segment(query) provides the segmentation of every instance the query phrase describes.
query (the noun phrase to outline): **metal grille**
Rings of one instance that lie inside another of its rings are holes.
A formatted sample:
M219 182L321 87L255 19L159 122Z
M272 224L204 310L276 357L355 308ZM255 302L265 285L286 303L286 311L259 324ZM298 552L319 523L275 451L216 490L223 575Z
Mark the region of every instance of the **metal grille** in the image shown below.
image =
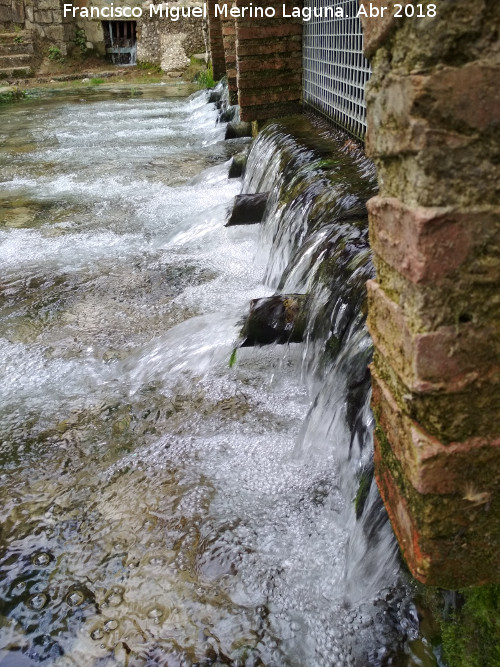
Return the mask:
M304 21L303 54L303 85L305 106L315 109L359 138L363 138L366 130L366 109L364 87L371 74L369 63L363 56L363 34L360 20L356 17L358 10L358 0L304 0L304 6L310 8L313 15L310 21ZM314 16L314 11L323 10L327 7L342 8L344 12L344 18L335 18Z

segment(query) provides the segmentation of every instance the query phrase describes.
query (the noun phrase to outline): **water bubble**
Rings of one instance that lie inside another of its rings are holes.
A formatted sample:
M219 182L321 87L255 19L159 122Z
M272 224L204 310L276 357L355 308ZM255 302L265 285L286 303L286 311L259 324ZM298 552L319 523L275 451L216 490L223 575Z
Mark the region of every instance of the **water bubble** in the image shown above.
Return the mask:
M39 611L43 609L46 605L48 601L48 596L44 593L37 593L29 598L28 602L28 606L34 610Z
M119 624L117 620L113 619L108 619L104 624L104 631L106 632L110 632L117 629Z
M34 565L41 566L45 566L49 564L52 559L52 555L46 552L40 552L35 554L31 557L31 561Z
M67 595L65 599L66 603L70 606L75 607L80 605L85 601L85 596L83 592L77 589L72 589Z
M156 566L160 566L165 564L165 559L160 556L152 556L149 561L150 564Z
M24 582L18 582L18 583L14 585L11 591L11 595L17 596L21 595L26 589L26 583Z
M160 606L153 606L147 613L148 618L152 619L155 624L159 624L162 618L168 614L167 610Z
M108 605L112 606L116 606L120 605L123 601L124 592L123 588L117 586L113 586L110 590L105 597L104 602Z
M102 639L104 635L104 631L102 627L98 626L91 631L90 634L91 639L96 640L96 641Z

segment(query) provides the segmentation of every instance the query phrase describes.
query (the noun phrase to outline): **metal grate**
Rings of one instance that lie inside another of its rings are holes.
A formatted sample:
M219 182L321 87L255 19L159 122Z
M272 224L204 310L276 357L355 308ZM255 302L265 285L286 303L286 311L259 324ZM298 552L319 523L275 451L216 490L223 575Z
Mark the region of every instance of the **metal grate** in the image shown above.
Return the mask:
M356 17L358 10L358 0L304 0L304 6L310 8L311 12L322 10L326 7L343 8L344 18L312 17L310 21L304 21L303 46L304 105L316 110L344 128L357 137L363 138L366 131L366 109L364 87L372 72L368 62L363 55L363 34L360 20Z

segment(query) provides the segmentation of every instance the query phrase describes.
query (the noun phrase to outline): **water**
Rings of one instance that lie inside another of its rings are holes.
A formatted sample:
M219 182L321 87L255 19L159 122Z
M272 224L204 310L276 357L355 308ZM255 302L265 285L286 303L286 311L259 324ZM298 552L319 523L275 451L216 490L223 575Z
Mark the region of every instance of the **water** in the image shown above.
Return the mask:
M223 227L228 208L243 183L227 179L229 156L245 147L245 141L223 142L224 128L203 92L177 101L146 91L140 99L58 100L1 110L0 255L2 268L0 309L2 510L0 664L109 665L434 665L431 651L421 636L411 588L401 569L394 540L373 485L368 481L365 508L357 522L353 502L361 475L370 470L371 421L365 372L370 353L357 291L371 269L362 221L340 223L337 213L357 207L372 187L369 168L354 154L343 159L361 192L339 177L328 220L303 214L321 208L312 195L327 196L319 154L294 142L282 127L268 132L253 149L243 190L272 190L265 228ZM278 286L285 291L311 292L311 314L305 344L238 350L236 365L228 364L249 299L271 295ZM342 259L336 240L349 236L346 281L318 280L325 259ZM294 164L280 170L288 144ZM297 194L284 204L278 193L293 188Z

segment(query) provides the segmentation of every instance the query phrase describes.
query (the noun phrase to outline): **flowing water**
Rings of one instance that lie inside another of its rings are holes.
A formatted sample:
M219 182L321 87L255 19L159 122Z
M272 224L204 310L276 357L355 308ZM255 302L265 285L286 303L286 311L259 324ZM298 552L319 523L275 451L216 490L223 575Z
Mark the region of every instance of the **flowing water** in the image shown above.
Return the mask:
M433 665L432 651L421 634L411 589L398 559L396 544L371 479L371 420L366 367L372 350L363 324L363 284L372 271L362 203L374 189L371 168L352 147L318 129L318 146L295 140L298 128L274 126L253 146L244 183L227 177L230 155L246 146L246 140L223 141L224 131L203 91L180 101L146 93L139 99L71 99L20 105L1 110L0 261L1 461L1 551L0 664L109 665ZM240 349L231 369L228 362L250 299L271 295L276 290L311 293L307 336L303 344ZM265 226L224 228L227 210L242 187L244 192L271 191Z

